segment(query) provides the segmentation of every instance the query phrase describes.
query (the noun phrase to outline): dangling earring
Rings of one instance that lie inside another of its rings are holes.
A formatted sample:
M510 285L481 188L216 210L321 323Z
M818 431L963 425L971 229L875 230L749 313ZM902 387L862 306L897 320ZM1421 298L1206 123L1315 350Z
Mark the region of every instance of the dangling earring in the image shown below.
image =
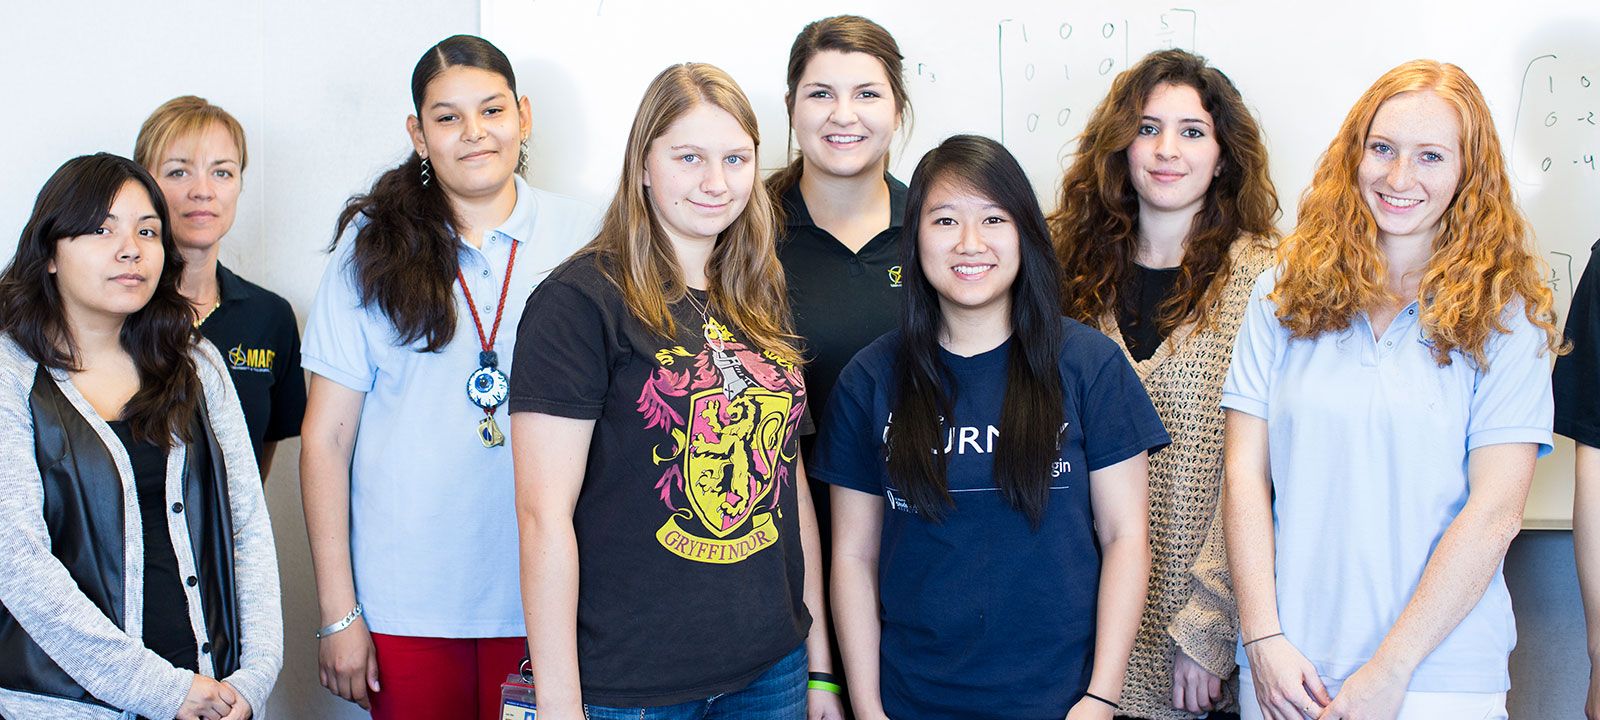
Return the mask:
M525 175L528 165L528 147L527 140L525 137L520 144L518 161L516 171L517 175Z
M430 164L428 158L422 158L421 162L420 177L422 186L427 187L431 180Z

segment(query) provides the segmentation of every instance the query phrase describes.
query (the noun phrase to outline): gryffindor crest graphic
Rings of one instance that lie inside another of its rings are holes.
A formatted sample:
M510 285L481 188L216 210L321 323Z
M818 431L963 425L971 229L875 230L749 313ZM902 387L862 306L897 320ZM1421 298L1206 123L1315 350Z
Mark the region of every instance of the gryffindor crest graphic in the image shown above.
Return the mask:
M721 564L735 563L775 543L780 535L775 520L780 495L791 482L789 472L795 451L791 444L804 400L804 385L792 364L738 343L729 330L712 318L705 327L706 335L719 341L692 354L681 346L659 350L655 358L661 366L642 390L637 407L649 428L661 427L671 439L656 446L653 461L664 470L655 487L671 514L655 535L664 548L688 560Z

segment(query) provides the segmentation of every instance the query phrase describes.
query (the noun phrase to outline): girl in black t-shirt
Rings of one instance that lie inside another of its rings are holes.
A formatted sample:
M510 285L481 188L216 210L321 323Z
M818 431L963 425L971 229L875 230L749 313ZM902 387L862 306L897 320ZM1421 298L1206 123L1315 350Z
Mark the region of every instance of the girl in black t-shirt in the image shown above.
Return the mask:
M708 64L668 67L648 87L630 133L619 187L596 238L542 282L531 296L519 327L510 393L525 606L541 718L683 717L838 718L838 696L807 689L807 657L827 663L822 608L814 518L794 440L808 419L796 340L789 325L784 278L773 252L772 208L757 175L758 124L747 99L730 77Z

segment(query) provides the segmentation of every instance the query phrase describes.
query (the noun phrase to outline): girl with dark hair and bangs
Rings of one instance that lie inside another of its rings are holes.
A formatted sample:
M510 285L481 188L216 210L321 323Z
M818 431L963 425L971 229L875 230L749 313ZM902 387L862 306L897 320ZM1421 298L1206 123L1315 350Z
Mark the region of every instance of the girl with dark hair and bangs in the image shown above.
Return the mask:
M834 486L833 606L856 718L1110 718L1115 710L1143 604L1148 567L1146 484L1147 453L1167 445L1167 437L1140 383L1112 340L1060 313L1060 271L1037 200L1019 164L1001 145L984 137L954 136L922 158L912 179L904 223L906 300L901 326L858 353L840 376L817 442L813 473Z
M415 114L405 122L414 150L400 166L381 175L369 193L352 198L338 219L338 235L306 327L303 364L311 373L300 469L321 617L319 664L323 686L383 718L498 718L500 682L518 667L526 637L519 594L511 455L500 428L517 325L528 294L546 273L593 234L597 214L576 200L530 188L520 177L531 127L528 99L518 95L510 62L500 50L479 37L460 35L442 40L419 59L410 83Z
M1272 264L1273 222L1279 210L1260 129L1233 83L1201 57L1179 49L1153 52L1118 76L1090 119L1062 181L1058 210L1049 221L1064 272L1063 305L1066 315L1099 329L1118 344L1133 365L1174 443L1150 460L1150 485L1152 566L1144 616L1131 658L1119 716L1148 720L1184 720L1233 708L1235 611L1223 563L1197 564L1203 546L1219 558L1223 551L1218 513L1223 461L1221 391L1236 334L1256 277ZM1190 574L1197 565L1222 572Z
M534 291L520 325L511 400L525 606L540 718L551 720L647 718L666 720L839 720L840 697L808 682L808 671L830 671L814 515L796 439L810 420L796 337L791 332L783 274L774 254L773 210L756 168L760 131L748 98L730 76L712 65L689 63L667 67L648 85L630 129L618 186L597 237Z
M11 263L0 277L0 531L0 714L10 717L122 718L128 713L157 718L242 720L264 705L282 665L282 624L276 554L247 427L221 355L195 330L193 313L177 286L185 264L171 233L161 190L144 168L120 156L102 154L75 158L58 169L41 191Z

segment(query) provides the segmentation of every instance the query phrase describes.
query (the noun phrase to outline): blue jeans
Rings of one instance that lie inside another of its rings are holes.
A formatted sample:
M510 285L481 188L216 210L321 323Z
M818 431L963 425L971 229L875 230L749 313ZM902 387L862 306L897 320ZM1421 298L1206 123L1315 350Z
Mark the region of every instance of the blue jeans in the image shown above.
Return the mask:
M584 705L587 720L806 720L808 668L805 648L803 644L743 689L674 705L645 708L613 708Z

